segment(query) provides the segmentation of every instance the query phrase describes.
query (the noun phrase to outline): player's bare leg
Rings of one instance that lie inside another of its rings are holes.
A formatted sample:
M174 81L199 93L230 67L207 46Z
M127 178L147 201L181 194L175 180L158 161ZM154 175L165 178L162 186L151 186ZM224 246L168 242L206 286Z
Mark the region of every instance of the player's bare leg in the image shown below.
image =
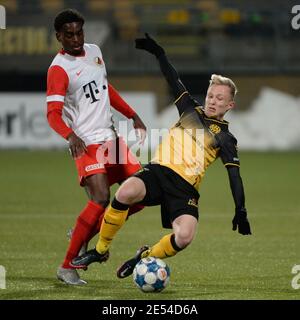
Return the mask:
M193 216L191 215L185 214L178 217L173 221L172 225L175 237L174 239L177 246L181 248L182 249L188 246L192 241L196 232L198 220Z
M96 174L85 178L85 184L90 200L86 208L82 211L77 220L66 256L63 265L57 269L57 277L68 284L75 285L85 284L86 282L81 280L75 268L85 269L85 267L77 266L73 266L71 263L72 259L78 256L79 251L90 239L94 234L95 226L98 225L99 220L104 214L105 207L109 201L109 186L106 174Z
M178 217L173 221L172 225L174 233L166 235L157 243L151 247L147 246L141 247L137 252L135 256L126 261L118 268L117 273L118 278L125 278L132 274L135 266L142 258L149 257L154 257L162 259L173 256L183 249L191 243L196 232L197 226L197 220L194 216L185 214Z
M146 188L144 183L140 178L136 177L133 176L126 180L120 187L117 191L115 197L118 201L124 204L126 204L130 206L134 204L143 200L146 194Z
M88 265L94 262L103 262L107 260L109 247L111 242L115 235L125 222L128 214L129 206L140 201L145 197L146 189L143 181L136 177L131 177L124 182L118 190L112 203L105 212L104 219L100 230L99 239L95 249L90 250L85 254L73 259L71 265L77 268L87 268Z

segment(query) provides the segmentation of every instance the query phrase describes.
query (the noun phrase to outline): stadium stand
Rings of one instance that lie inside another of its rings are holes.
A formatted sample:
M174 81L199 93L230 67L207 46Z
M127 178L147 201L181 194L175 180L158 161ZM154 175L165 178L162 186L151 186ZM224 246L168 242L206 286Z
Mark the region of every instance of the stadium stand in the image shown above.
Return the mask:
M142 66L140 55L134 50L133 39L146 31L155 36L158 41L162 42L180 71L193 72L206 72L213 69L237 72L245 71L254 72L263 72L259 65L264 64L264 72L289 72L300 69L300 51L295 49L299 33L291 28L291 9L294 4L292 0L274 0L271 4L257 0L250 1L227 0L111 0L104 1L92 0L34 0L30 1L14 0L5 0L1 2L7 9L9 23L13 29L14 25L26 28L47 28L46 40L49 47L48 54L40 55L34 59L37 69L45 68L50 55L53 55L55 48L51 34L53 32L52 19L56 12L67 7L73 7L81 11L87 17L87 23L105 23L110 32L104 43L99 42L104 53L109 53L111 60L109 67L111 71L150 72L158 70L143 59ZM5 70L9 69L9 65L0 51L0 66ZM11 45L7 37L0 35L0 42L2 46ZM17 63L13 69L24 68L25 64ZM33 62L28 61L26 68L34 67ZM2 53L9 52L3 48ZM31 43L36 42L31 39Z
M2 2L1 0L1 5L5 7L8 13L16 13L18 8L18 4L17 0L3 0Z

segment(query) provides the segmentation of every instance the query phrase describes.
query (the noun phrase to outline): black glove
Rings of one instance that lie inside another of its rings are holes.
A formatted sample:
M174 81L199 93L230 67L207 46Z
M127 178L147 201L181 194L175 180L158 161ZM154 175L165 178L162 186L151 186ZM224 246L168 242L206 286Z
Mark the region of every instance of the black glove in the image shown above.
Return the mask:
M164 49L159 45L158 45L156 41L150 37L148 33L145 33L145 38L141 38L135 39L135 48L145 50L156 56L157 58L165 53Z
M241 208L243 209L236 209L235 215L232 221L233 228L231 229L235 231L237 228L238 226L238 232L243 235L251 235L251 231L249 222L247 218L247 212L245 208Z

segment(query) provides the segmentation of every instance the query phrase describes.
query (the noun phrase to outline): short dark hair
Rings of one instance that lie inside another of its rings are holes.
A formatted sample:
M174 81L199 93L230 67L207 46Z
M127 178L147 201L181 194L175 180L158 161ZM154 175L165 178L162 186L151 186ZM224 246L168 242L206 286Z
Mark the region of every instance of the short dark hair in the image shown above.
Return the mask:
M73 9L65 9L57 14L54 21L54 27L56 31L57 32L61 31L62 26L66 23L77 22L81 22L82 24L83 25L85 21L84 18L77 10Z

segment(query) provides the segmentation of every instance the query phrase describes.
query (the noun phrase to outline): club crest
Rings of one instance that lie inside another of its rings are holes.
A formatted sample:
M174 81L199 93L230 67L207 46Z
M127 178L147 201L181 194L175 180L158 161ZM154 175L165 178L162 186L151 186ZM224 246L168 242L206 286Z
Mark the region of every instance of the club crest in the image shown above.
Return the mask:
M214 124L211 124L209 127L209 128L211 131L212 132L215 134L218 134L221 130L221 129L218 125Z
M94 60L96 64L101 65L103 64L103 62L101 58L100 57L96 57Z

